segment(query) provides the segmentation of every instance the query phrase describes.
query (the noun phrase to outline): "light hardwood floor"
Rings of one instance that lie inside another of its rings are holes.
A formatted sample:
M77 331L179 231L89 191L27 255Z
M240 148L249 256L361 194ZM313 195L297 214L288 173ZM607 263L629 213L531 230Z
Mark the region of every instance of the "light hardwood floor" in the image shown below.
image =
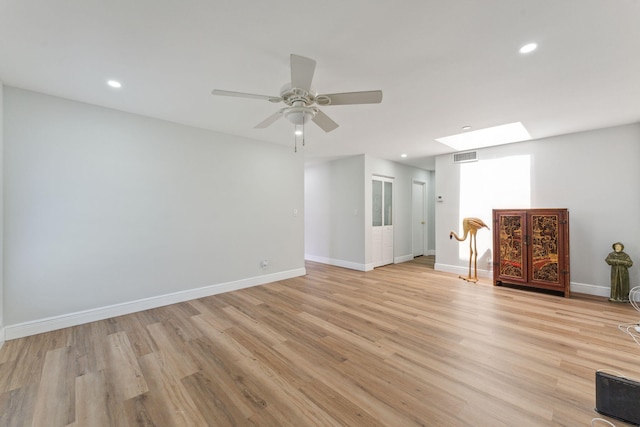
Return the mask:
M619 323L639 321L640 315L630 305L610 303L604 298L573 295L571 299L529 291L491 286L488 280L472 285L450 274L433 271L419 262L406 262L365 273L308 262L306 276L6 342L0 353L0 426L337 426L589 426L594 413L594 376L597 369L613 370L640 379L640 347L616 328Z

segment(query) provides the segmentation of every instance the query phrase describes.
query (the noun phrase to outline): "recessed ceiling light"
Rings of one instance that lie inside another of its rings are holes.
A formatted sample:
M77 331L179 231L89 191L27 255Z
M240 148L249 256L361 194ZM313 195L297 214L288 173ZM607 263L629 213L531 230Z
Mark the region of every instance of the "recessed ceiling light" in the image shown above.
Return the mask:
M530 43L521 47L519 51L524 54L529 53L533 51L537 48L537 44L535 43Z
M406 158L407 156L407 154L401 154L402 159L403 158Z
M473 131L436 139L436 141L440 142L459 151L479 148L499 145L521 141L530 140L531 136L520 122L512 123Z
M115 88L121 88L122 86L122 84L118 81L114 80L111 80L107 81L107 83L110 87Z
M470 129L473 127L466 125L468 126L463 126L462 129L464 131L472 130Z

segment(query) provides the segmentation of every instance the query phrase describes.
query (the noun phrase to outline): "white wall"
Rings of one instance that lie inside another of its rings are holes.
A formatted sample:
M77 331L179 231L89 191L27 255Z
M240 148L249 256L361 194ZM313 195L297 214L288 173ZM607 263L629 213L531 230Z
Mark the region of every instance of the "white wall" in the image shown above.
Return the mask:
M3 226L4 222L3 217L3 188L4 164L3 159L4 148L3 140L4 135L3 128L3 110L4 100L3 96L4 88L2 81L0 81L0 242L3 242ZM0 244L0 348L2 347L5 340L4 321L4 300L3 295L4 285L3 276L4 278L3 255L3 244Z
M412 259L412 187L414 181L427 183L427 188L433 188L433 173L428 171L364 155L357 156L309 166L305 170L305 257L310 260L363 271L371 270L373 266L371 247L371 224L372 220L371 205L371 183L373 175L394 177L394 253L395 263ZM428 191L427 212L433 212L433 193ZM432 215L428 220L429 228L428 234L433 234L435 220Z
M531 208L568 208L570 213L571 289L575 292L609 296L610 280L610 268L604 261L614 242L621 241L625 244L625 250L637 264L630 269L631 287L640 285L640 220L640 192L638 188L640 181L640 123L501 146L478 150L479 163L513 156L530 156ZM449 240L449 230L460 230L460 171L463 166L453 164L451 154L436 158L436 195L442 195L446 200L436 205L436 225L437 269L455 272L467 272L468 258L459 256L459 242ZM495 208L526 207L505 205L509 195L504 189L493 185L485 185L483 197L496 199ZM484 219L491 218L490 208L476 214ZM476 176L479 182L494 181L487 176ZM486 263L479 259L478 268L486 269ZM491 248L490 240L487 248L478 248L479 253ZM478 271L482 275L490 277L490 271ZM504 176L505 183L509 181L510 176Z
M435 171L429 170L429 180L427 186L428 201L427 208L428 227L427 244L427 254L434 255L436 254L436 207L437 203L436 198L436 188Z
M364 269L365 262L364 253L364 187L364 156L360 155L305 167L305 259L360 270Z
M288 147L230 136L17 89L4 87L5 207L4 315L7 335L17 336L88 320L85 311L101 317L190 298L202 295L304 274L303 216L293 214L303 209L303 158ZM264 258L270 262L265 270L259 264Z

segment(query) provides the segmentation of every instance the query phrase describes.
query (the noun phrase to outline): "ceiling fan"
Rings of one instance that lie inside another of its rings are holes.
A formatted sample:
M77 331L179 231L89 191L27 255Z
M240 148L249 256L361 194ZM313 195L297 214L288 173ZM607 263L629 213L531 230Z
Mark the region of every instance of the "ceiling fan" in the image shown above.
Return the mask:
M365 104L381 103L383 94L381 90L325 94L318 94L311 85L317 61L299 55L291 54L290 58L291 76L291 82L284 85L281 90L279 96L271 96L214 89L211 94L216 95L259 99L263 99L273 103L283 102L286 106L268 117L254 128L266 128L283 116L296 126L303 125L311 120L327 133L340 126L320 110L318 106Z

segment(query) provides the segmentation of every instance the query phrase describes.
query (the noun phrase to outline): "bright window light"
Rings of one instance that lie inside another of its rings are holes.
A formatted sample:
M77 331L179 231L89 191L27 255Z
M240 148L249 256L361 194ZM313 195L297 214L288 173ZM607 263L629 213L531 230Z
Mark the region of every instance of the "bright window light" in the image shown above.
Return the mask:
M486 259L491 258L492 236L494 225L491 224L493 209L525 209L531 207L531 159L529 155L518 155L501 158L489 159L460 165L460 217L458 223L461 227L463 217L479 217L489 226L491 231L484 229L477 234L478 261L478 269L486 269ZM459 250L459 258L469 260L469 245L468 240L466 244L461 244Z
M537 44L535 43L530 43L521 47L519 51L524 54L529 53L533 51L537 48Z
M521 141L530 140L531 136L520 122L512 123L463 133L435 139L437 141L457 150L461 151L499 145Z

